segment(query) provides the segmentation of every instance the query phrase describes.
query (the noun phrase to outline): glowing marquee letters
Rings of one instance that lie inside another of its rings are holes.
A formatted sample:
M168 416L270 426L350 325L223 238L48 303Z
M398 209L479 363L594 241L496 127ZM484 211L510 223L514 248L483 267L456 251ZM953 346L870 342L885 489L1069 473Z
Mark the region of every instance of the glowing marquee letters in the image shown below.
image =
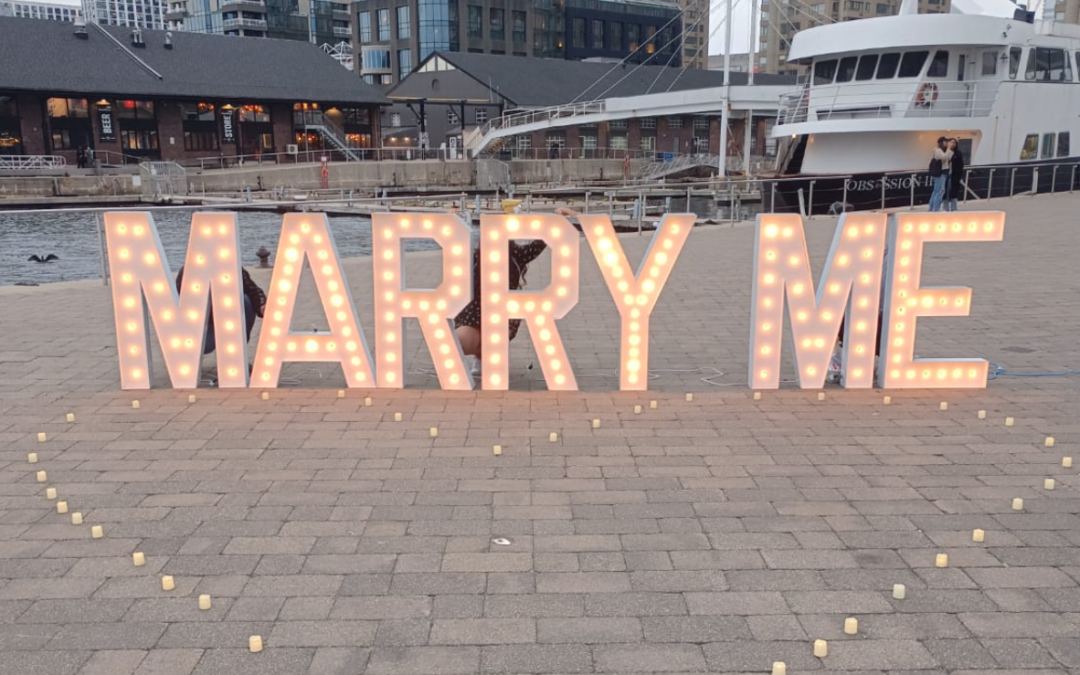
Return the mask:
M873 386L874 347L878 315L886 225L886 214L844 214L838 223L822 277L815 297L802 220L799 215L760 215L757 224L752 295L749 387L757 389L778 388L785 294L791 320L797 380L801 388L819 388L823 385L841 325L844 318L843 359L844 387L867 388Z
M504 390L508 388L509 336L507 332L507 320L514 318L524 319L538 354L543 374L549 390L572 391L577 390L577 384L555 321L565 316L578 302L578 270L580 242L577 230L563 217L554 215L491 215L481 219L481 303L483 347L483 389ZM542 239L550 246L552 259L551 285L542 292L511 291L509 287L510 257L509 242L514 239Z
M151 377L150 343L146 322L148 312L156 330L171 383L176 388L194 388L198 385L207 326L207 311L212 299L220 387L246 387L248 382L245 322L236 219L233 213L197 213L193 217L182 287L178 293L151 213L106 213L105 220L121 376L122 389L149 389Z
M649 325L652 311L694 224L696 215L664 215L635 274L632 272L624 250L617 237L611 220L606 216L581 216L580 221L608 288L620 313L621 321L620 364L620 390L645 391L648 385L649 341Z
M374 386L370 355L364 334L358 323L350 289L340 265L336 247L326 214L285 214L253 372L253 382L259 387L276 387L285 361L340 362L348 387ZM329 323L329 331L294 333L290 331L291 320L295 310L298 288L305 259L310 262L318 293Z
M928 242L977 242L1002 241L1005 217L1002 212L964 213L909 213L896 216L890 232L890 252L887 274L888 286L885 303L880 358L878 366L880 384L884 388L985 388L989 363L981 359L915 359L913 355L917 316L968 316L970 309L971 289L967 287L920 287L923 245Z
M373 217L373 252L375 325L378 385L387 388L404 387L404 363L405 359L403 318L418 318L442 388L453 390L471 390L474 385L471 374L465 368L462 350L455 336L451 321L469 302L472 296L471 229L455 215L377 213ZM402 240L407 238L433 239L442 247L442 283L434 290L406 290Z

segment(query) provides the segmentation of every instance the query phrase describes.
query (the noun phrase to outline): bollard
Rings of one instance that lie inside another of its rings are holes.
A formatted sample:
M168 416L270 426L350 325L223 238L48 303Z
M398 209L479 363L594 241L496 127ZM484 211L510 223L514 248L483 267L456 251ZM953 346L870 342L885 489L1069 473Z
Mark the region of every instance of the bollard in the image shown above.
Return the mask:
M258 268L268 268L270 267L269 263L270 251L265 248L265 246L261 246L256 253L256 255L259 260Z

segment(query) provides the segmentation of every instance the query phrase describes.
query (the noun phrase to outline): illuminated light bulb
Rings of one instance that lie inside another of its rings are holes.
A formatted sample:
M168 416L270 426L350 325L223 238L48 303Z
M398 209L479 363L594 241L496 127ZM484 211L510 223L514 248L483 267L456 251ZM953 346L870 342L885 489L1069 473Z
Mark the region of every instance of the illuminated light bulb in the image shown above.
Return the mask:
M844 633L848 635L856 635L858 632L858 619L854 617L849 617L845 619L844 628Z
M1054 437L1050 436L1045 437L1044 446L1047 447L1054 447L1055 445L1055 441Z
M91 529L91 534L92 538L96 539L100 539L104 537L103 529L101 525L94 525Z
M249 652L254 653L260 653L263 649L263 641L261 636L254 635L249 637Z
M1061 466L1064 468L1071 468L1073 465L1073 460L1071 456L1066 456L1062 458Z
M1005 426L1010 427L1014 426L1015 421L1013 417L1006 417L1005 420Z
M175 583L174 576L166 575L161 578L161 585L163 590L167 591L171 591L175 589Z
M828 648L827 641L822 639L816 639L813 644L813 653L816 658L826 658L828 655Z
M141 407L140 402L137 400L133 400L130 406L134 409L140 409ZM141 374L136 372L137 373L133 373L137 377Z
M780 661L772 662L771 675L787 675L787 670L785 662Z
M894 599L902 600L906 598L906 586L903 584L894 584L893 588L892 595Z
M974 529L972 536L972 541L976 543L981 543L985 541L985 534L984 530L980 529Z
M1018 511L1022 511L1024 508L1024 502L1022 498L1017 497L1012 500L1012 509Z
M948 409L948 402L942 401L944 402L941 402L939 407L941 411L947 411Z
M1051 478L1046 478L1044 481L1044 489L1049 490L1055 490L1055 479Z
M79 525L83 524L83 514L80 512L73 512L71 515L71 521L72 525Z

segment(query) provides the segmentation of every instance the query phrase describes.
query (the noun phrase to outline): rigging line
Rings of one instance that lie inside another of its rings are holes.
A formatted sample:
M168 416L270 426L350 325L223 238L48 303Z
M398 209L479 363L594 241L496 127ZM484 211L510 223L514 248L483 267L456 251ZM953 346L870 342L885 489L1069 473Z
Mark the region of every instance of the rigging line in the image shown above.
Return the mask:
M707 39L700 45L691 60L696 60L709 41L716 33L720 28L724 26L728 16L725 16L710 32ZM670 92L675 85L687 70L687 65L684 64L680 71L666 89L665 92ZM741 1L742 0L734 0L732 7L732 13Z
M650 40L644 40L633 50L628 55L624 57L603 75L572 99L569 104L576 103L590 90L621 66L622 66L633 56L643 49ZM678 13L656 31L655 35L658 35L675 21L681 19L684 13L692 7L703 1L706 2L709 0L692 0L687 6L680 8ZM644 64L644 62L633 69L634 70Z
M700 24L703 18L708 18L709 13L699 13L698 19L689 26L685 26L679 37L685 38L686 34ZM656 84L665 73L665 70L660 70L648 88L645 93L647 94L651 93ZM674 50L663 68L670 68L672 61L676 55L680 55L682 51L682 42L679 49ZM682 69L686 69L686 64L683 64Z

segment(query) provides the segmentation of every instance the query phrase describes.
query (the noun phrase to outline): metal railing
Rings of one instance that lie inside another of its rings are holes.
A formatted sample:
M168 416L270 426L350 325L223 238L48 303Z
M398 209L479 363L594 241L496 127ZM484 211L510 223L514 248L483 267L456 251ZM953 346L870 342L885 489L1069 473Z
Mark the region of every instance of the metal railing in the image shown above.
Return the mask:
M927 118L942 117L985 117L990 114L997 96L998 82L983 83L979 82L927 81L928 82L886 85L880 84L841 84L810 87L782 95L778 115L778 124L782 124L839 119Z
M264 19L234 18L224 19L222 23L224 28L232 28L236 27L251 28L265 30L268 28L268 22Z
M20 155L0 155L0 170L19 171L26 171L41 170L63 168L66 164L66 160L64 156L52 155L24 156Z
M486 144L486 139L493 133L534 123L563 118L603 112L606 107L606 100L598 100L509 113L492 119L485 124L478 127L470 137L466 139L466 146L469 150L481 151Z

